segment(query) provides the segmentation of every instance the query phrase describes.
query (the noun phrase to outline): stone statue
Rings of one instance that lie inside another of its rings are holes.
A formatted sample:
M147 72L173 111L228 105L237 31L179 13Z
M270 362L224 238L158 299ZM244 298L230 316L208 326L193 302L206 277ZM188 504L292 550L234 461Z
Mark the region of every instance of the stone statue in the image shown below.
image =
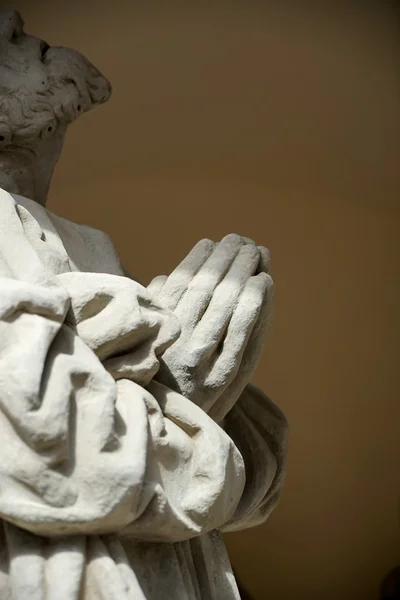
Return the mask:
M57 217L45 208L52 172L60 154L67 126L83 113L110 98L110 84L83 56L72 50L55 47L24 33L22 17L15 11L0 16L0 435L0 600L230 600L240 598L220 533L263 523L277 502L284 472L287 430L284 416L264 394L250 383L272 315L272 291L268 251L235 234L216 242L201 240L169 277L158 277L146 288L125 275L110 239L101 232Z

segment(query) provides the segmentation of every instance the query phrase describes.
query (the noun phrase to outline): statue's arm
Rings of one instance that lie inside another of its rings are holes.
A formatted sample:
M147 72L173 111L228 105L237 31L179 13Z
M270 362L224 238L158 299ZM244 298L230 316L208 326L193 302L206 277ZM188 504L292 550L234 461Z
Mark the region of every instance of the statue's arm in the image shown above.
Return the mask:
M157 380L166 382L189 398L224 428L242 454L246 468L246 487L236 513L225 529L230 530L253 526L265 520L277 501L282 484L287 446L287 424L284 415L267 397L250 382L260 355L273 312L273 284L269 274L269 252L264 248L255 246L250 240L231 234L217 244L204 239L199 243L169 277L161 276L154 279L149 286L150 291L178 316L182 329L182 336L161 358L161 371L156 374Z
M226 531L234 531L251 527L261 524L267 519L279 500L284 478L286 463L288 440L288 424L284 414L262 391L253 384L248 384L237 403L225 418L224 425L225 430L234 442L244 460L246 473L246 485L241 500L233 517L222 529Z
M47 274L25 237L14 206L8 198L0 197L0 406L0 428L2 439L0 446L0 518L39 535L67 535L129 531L139 539L177 541L220 527L232 517L244 488L244 470L242 458L227 434L199 408L180 395L153 381L147 389L138 383L123 376L116 381L96 354L68 322L72 302L66 287ZM108 352L107 338L85 328L85 333L94 345L100 341L97 351ZM89 302L84 310L87 324L96 305ZM109 327L125 328L126 320L108 322ZM124 363L110 367L123 373Z

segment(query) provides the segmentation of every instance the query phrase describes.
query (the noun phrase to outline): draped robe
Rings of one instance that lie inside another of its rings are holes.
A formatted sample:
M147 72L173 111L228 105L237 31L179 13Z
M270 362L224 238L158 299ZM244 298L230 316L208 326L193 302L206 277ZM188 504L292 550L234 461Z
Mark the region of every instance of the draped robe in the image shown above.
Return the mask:
M239 596L221 534L264 522L277 502L284 472L286 449L286 421L280 410L258 389L250 384L222 424L216 424L200 407L154 380L160 355L179 336L179 323L140 284L124 276L116 251L105 233L61 219L31 200L0 191L0 600L238 600Z

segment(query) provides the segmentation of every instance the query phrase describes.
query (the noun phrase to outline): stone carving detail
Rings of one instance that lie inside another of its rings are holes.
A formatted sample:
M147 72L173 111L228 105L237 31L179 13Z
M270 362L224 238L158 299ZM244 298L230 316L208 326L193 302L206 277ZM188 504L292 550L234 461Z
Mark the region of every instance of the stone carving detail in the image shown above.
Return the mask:
M239 599L239 595L220 533L263 523L276 504L281 487L286 455L286 420L278 408L250 382L271 320L273 287L267 250L236 234L217 242L201 240L169 277L158 277L146 288L125 276L112 243L104 233L56 217L45 208L47 192L69 122L109 97L111 88L101 74L76 51L52 47L24 32L21 16L15 12L0 15L0 434L0 598L18 600Z

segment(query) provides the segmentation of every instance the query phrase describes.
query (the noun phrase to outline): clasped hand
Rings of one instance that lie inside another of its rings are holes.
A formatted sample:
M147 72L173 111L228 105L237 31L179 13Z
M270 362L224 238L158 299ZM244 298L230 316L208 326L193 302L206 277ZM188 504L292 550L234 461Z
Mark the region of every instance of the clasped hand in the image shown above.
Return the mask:
M250 240L231 233L218 243L207 240L200 241L170 276L156 277L147 288L164 307L174 312L181 326L181 334L178 340L164 352L160 360L160 369L155 378L162 383L179 392L198 405L219 423L235 403L251 379L261 352L272 314L273 282L268 272L269 264L269 253L267 249L257 246Z

